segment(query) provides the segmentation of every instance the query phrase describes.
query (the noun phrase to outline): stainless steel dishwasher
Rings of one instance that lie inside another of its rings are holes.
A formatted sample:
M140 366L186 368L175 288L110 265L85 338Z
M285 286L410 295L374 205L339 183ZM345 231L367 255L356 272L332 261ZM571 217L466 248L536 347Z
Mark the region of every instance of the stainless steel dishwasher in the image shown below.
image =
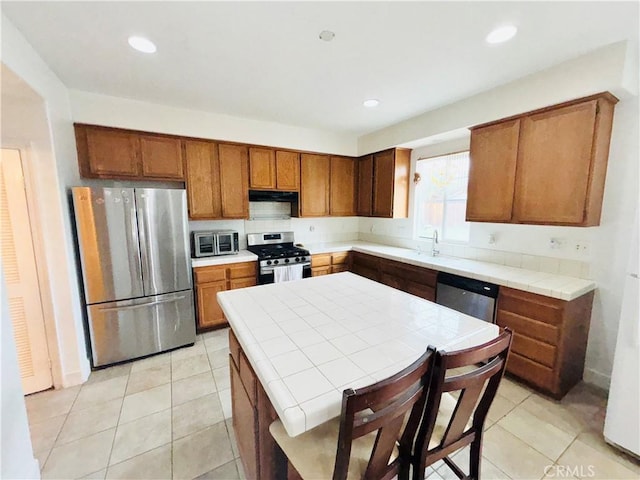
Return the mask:
M491 323L495 323L495 305L498 294L498 285L443 272L439 272L437 278L436 303Z

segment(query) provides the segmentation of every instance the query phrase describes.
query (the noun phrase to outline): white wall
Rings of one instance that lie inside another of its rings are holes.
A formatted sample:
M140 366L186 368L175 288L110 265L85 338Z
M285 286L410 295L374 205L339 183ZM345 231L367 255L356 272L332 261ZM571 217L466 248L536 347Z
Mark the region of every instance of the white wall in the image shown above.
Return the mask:
M40 478L38 463L34 457L18 365L16 349L13 339L13 331L9 311L4 280L0 268L0 304L1 308L0 321L1 325L0 344L0 359L1 371L0 375L1 393L1 427L0 478L7 479L36 479Z
M4 15L2 15L2 63L31 88L43 101L44 109L35 114L33 109L23 108L19 100L9 100L10 92L3 75L2 129L3 141L7 138L27 142L35 139L32 160L36 163L32 169L38 188L38 200L46 214L42 216L42 232L47 241L45 246L49 279L51 279L51 294L60 356L63 386L68 386L81 383L89 376L90 365L87 358L76 262L71 229L70 209L66 193L66 187L79 183L75 143L70 107L66 88Z
M345 155L356 155L357 140L351 135L323 131L300 127L186 109L74 90L70 91L73 116L75 122L133 129L201 138L234 141L245 143Z
M637 95L638 84L637 75L637 43L620 42L599 49L569 61L490 90L360 137L358 141L358 150L360 155L377 151L394 146L465 127L476 125L520 113L607 90L620 98L626 98Z

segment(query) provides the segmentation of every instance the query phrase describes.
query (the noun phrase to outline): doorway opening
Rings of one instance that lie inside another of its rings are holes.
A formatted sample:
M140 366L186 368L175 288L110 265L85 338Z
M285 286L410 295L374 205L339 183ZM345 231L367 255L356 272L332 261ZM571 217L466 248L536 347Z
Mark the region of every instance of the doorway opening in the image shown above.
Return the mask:
M53 385L50 356L48 346L42 295L34 242L34 229L38 228L29 205L29 201L23 166L23 156L18 149L2 148L0 158L0 220L2 232L0 241L3 274L6 288L24 395L48 389Z

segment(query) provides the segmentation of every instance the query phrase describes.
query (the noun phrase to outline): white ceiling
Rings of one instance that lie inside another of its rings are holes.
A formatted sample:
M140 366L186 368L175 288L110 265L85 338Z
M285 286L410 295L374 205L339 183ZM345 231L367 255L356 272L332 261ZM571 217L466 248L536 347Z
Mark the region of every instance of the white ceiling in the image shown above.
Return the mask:
M67 86L76 89L170 105L337 132L364 134L494 87L613 42L638 37L638 2L209 2L2 2L1 8ZM520 33L509 43L491 46L483 41L490 29L507 22L517 24ZM128 35L145 35L156 43L159 51L151 56L135 52L127 44ZM335 32L335 39L329 43L318 40L318 33L326 28ZM365 98L380 98L380 106L372 110L361 106Z

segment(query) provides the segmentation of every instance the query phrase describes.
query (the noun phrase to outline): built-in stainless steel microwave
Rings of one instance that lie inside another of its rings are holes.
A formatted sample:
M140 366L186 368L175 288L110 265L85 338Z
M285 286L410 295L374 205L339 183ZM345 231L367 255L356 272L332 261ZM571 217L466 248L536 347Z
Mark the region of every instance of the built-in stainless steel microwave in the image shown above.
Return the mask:
M220 255L237 254L239 251L239 241L238 232L231 230L215 230L211 231L196 231L192 232L192 253L193 257L202 257Z

